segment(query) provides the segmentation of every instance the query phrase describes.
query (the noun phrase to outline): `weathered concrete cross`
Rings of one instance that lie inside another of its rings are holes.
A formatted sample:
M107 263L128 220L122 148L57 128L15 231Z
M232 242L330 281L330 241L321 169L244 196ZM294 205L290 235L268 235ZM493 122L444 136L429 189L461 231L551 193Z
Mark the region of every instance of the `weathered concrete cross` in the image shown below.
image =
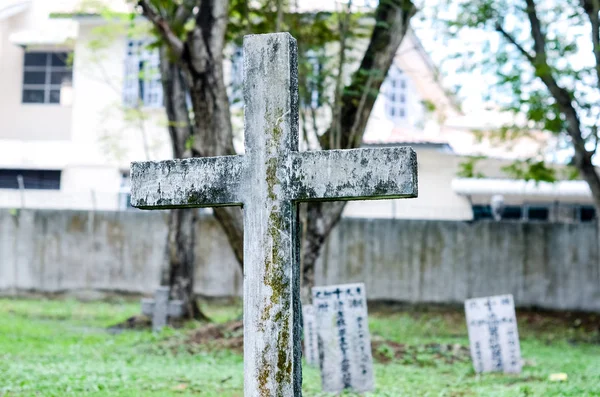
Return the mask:
M161 330L167 323L168 318L180 318L184 313L185 308L183 300L169 300L170 287L158 287L154 295L154 299L145 298L141 300L141 310L144 315L152 316L152 329L156 332Z
M244 38L245 155L135 163L131 165L133 206L146 209L242 205L244 212L244 388L246 396L301 396L301 312L299 294L299 260L300 238L298 226L298 203L302 201L404 198L417 196L417 168L416 155L411 148L391 148L298 152L298 100L297 49L295 39L286 33L251 35Z

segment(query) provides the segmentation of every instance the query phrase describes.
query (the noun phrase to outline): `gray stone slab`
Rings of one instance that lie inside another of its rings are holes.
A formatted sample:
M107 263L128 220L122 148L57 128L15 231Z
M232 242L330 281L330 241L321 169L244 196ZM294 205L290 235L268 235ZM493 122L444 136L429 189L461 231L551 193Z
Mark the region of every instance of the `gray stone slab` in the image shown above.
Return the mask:
M365 392L374 390L374 378L370 336L368 326L367 304L365 287L363 283L357 283L320 287L313 287L312 292L316 319L319 350L319 361L323 391L337 393L347 389L357 392Z
M347 200L366 200L417 197L417 162L416 153L409 147L396 147L394 148L364 149L313 151L295 153L292 157L292 192L294 199L302 201Z
M235 205L241 205L240 185L245 164L243 156L223 156L219 157L194 158L160 161L135 162L131 164L132 185L132 205L141 208L174 208Z
M295 39L286 33L244 36L245 155L152 162L132 163L132 206L146 209L238 205L244 206L244 388L246 396L301 396L301 336L299 287L300 273L299 259L300 235L298 228L298 202L311 200L356 199L378 199L417 196L417 176L416 155L411 148L366 149L298 153L298 99L297 48Z
M304 351L305 362L312 366L317 366L319 362L318 341L317 337L316 322L314 307L313 305L302 305L303 321L303 329Z
M471 353L474 368L477 373L490 372L521 373L522 363L514 303L512 295L495 296L471 299L465 301L465 308Z

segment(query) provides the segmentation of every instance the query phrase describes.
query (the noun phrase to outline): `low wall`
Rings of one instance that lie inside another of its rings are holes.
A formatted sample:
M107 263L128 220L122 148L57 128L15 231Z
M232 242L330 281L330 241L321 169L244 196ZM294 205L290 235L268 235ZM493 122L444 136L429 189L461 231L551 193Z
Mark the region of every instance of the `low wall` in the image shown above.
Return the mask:
M316 271L316 278L319 284L365 281L370 299L417 302L445 302L458 303L472 297L511 293L519 306L537 306L546 308L600 311L600 266L598 246L598 230L595 223L573 224L501 222L465 222L345 219L342 226L332 232Z
M149 293L159 284L161 271L165 261L167 229L167 211L90 212L80 211L27 210L17 211L0 210L0 291L24 290L47 292L58 292L81 289ZM198 224L196 249L195 253L198 264L195 283L197 292L211 296L232 296L240 293L242 289L242 278L240 269L224 234L212 216L203 216Z
M518 305L562 309L600 311L600 265L597 224L425 221L382 219L374 220L345 218L332 233L317 266L315 277L318 285L347 282L365 281L369 298L388 301L461 303L466 298L512 292ZM6 292L22 290L49 292L76 290L99 290L150 293L158 284L165 257L167 213L162 211L144 212L95 212L26 210L16 211L0 210L0 290ZM220 297L241 295L243 276L221 228L211 216L202 216L198 225L196 251L198 262L195 290L202 295Z

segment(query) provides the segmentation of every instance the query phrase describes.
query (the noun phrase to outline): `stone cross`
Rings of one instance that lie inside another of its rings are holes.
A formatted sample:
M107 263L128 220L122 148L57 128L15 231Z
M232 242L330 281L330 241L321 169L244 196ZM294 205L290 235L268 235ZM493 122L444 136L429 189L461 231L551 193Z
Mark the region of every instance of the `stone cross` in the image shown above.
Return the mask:
M496 296L472 299L465 301L465 308L471 352L474 368L477 373L490 372L520 373L522 364L514 303L512 295Z
M307 364L314 366L318 365L319 356L316 323L314 308L312 305L302 305L303 325L304 354Z
M322 287L314 287L312 291L316 320L320 367L323 391L328 392L341 393L345 388L357 392L365 392L374 390L374 382L371 346L368 324L367 305L365 287L363 283L357 283Z
M245 155L149 162L134 162L131 166L132 188L132 206L144 209L158 209L192 207L243 206L244 220L244 388L246 396L301 396L301 308L299 296L300 265L299 258L300 243L298 205L301 201L405 198L417 196L417 159L413 150L407 147L299 152L297 48L295 39L288 32L244 37L244 93Z
M152 316L152 325L153 331L158 332L167 324L167 318L178 318L182 316L185 308L182 300L173 300L169 301L169 287L159 287L155 292L154 299L142 299L141 303L143 315Z

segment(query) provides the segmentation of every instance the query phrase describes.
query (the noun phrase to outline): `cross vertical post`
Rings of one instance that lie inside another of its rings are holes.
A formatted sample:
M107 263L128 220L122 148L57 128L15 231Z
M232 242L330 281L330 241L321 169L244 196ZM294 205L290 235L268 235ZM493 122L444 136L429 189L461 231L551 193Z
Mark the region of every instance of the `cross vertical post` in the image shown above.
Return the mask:
M290 154L298 150L297 48L294 38L287 34L275 34L267 36L259 35L246 36L244 40L244 103L245 146L249 172L248 195L244 202L244 226L246 231L244 235L244 363L246 396L299 396L301 392L301 340L298 251L298 205L288 197L292 175Z
M175 160L136 162L131 164L132 206L144 209L159 209L243 205L244 215L244 396L268 396L301 397L301 309L299 293L300 273L299 254L298 203L304 201L408 198L417 196L417 165L414 150L406 147L298 152L298 97L297 48L295 39L287 33L244 36L245 155Z

